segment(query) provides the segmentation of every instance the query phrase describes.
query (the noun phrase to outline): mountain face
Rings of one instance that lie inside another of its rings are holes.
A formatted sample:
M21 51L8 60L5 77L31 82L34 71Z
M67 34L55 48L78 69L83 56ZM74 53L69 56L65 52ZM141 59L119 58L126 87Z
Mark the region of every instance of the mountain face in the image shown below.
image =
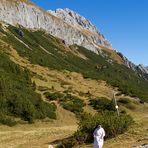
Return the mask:
M47 12L38 7L32 3L28 1L22 0L19 1L15 0L0 0L0 21L3 22L16 26L22 26L29 29L38 30L43 30L50 34L63 40L63 42L67 45L71 45L76 44L84 47L98 54L98 53L102 53L102 48L106 48L110 50L110 49L118 54L122 59L122 63L128 67L128 68L132 68L134 71L137 67L125 57L121 54L117 52L113 49L111 45L92 23L82 16L67 8L65 9L58 9L54 11L49 10Z
M137 67L143 72L148 74L148 69L145 67L143 66L145 65L139 64Z
M140 70L142 73L147 74L148 74L148 67L144 67L144 65L142 64L136 65L127 59L122 53L118 52L117 53L123 60L124 65L125 65L129 68L135 71Z
M107 41L103 35L104 34L101 34L93 24L88 20L82 16L75 12L67 8L65 9L58 9L54 11L48 10L50 11L46 11L49 13L59 18L60 18L66 23L74 27L75 28L76 28L85 32L89 34L87 35L92 34L93 36L93 34L98 36L99 34L99 36L98 40L95 36L93 37L92 35L93 40L96 45L98 44L103 46L105 47L112 48L111 44Z
M84 18L77 14L67 9L63 10L59 10L55 13L50 11L47 12L41 9L30 2L13 0L0 0L0 21L2 21L12 25L20 25L26 28L31 29L36 29L45 30L46 32L51 34L64 40L66 44L70 45L75 44L80 45L96 53L100 52L100 46L101 46L113 49L112 48L110 44L97 30L91 23ZM65 17L65 21L61 20Z
M57 17L61 18L63 20L67 23L78 28L79 28L90 31L91 32L95 34L99 33L98 32L97 28L88 20L82 16L71 10L67 8L65 9L58 9L54 11L50 10L46 12L48 12L52 14Z

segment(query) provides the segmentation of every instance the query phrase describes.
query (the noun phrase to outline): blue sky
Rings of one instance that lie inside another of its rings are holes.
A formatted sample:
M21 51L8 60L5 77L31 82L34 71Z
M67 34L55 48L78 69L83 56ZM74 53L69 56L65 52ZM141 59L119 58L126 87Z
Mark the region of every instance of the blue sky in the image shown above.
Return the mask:
M50 10L48 9L54 10L58 8L69 8L75 11L84 16L97 26L97 27L112 44L114 48L123 53L128 59L132 61L136 64L143 64L148 67L148 0L31 0L39 6L46 10Z

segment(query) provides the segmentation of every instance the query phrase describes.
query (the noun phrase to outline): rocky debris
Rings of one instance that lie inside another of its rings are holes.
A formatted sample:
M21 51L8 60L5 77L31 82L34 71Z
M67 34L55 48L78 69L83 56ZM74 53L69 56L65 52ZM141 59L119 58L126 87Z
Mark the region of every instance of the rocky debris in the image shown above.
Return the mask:
M100 50L99 45L110 48L112 49L112 48L109 42L105 39L103 35L97 31L96 27L94 26L87 20L83 17L73 12L68 9L62 11L65 16L65 19L66 20L70 19L69 23L60 18L54 15L50 12L47 12L38 7L34 4L30 2L21 1L13 0L0 0L0 21L16 26L17 25L30 29L38 29L44 30L48 33L52 34L52 35L62 39L64 40L66 44L71 45L76 44L84 47L96 53L100 52ZM74 13L77 16L73 17ZM66 15L68 12L68 16Z

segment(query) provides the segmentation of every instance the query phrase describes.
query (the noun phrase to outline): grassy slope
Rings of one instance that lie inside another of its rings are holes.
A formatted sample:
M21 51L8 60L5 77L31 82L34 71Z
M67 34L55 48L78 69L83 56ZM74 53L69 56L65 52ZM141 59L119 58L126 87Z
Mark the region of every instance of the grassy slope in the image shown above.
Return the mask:
M42 86L46 87L49 89L51 89L53 85L55 90L62 92L66 90L76 95L81 97L88 104L88 100L85 96L88 91L94 96L101 96L109 98L113 95L112 94L113 88L107 85L102 81L88 79L84 79L82 75L77 73L76 72L79 72L88 70L86 67L89 66L90 70L90 74L86 73L82 73L88 78L93 73L93 78L97 78L93 71L95 70L94 64L98 65L98 60L93 63L89 63L84 60L80 59L80 54L75 51L73 55L77 55L73 59L79 60L75 63L74 61L67 61L66 56L62 55L63 58L59 60L59 58L63 52L68 53L71 57L72 51L68 48L64 48L64 45L60 42L58 45L61 44L60 47L63 46L58 52L52 49L59 48L56 44L60 41L55 39L50 36L47 42L41 43L44 38L40 41L40 45L44 48L42 48L35 44L37 43L32 41L33 36L31 36L30 43L27 41L22 41L26 44L19 43L17 39L10 43L10 39L3 45L6 47L5 52L10 55L11 60L23 67L27 68L34 73L32 80L36 82L37 87ZM37 147L47 147L48 143L57 139L63 138L73 133L76 129L76 120L73 114L65 110L58 106L58 120L51 123L37 123L34 125L19 125L10 129L4 126L0 126L1 132L0 131L1 136L0 140L3 147L6 147L10 146L15 147L23 147L40 145ZM128 110L135 118L138 122L142 128L142 129L139 128L139 124L136 128L138 129L137 133L135 128L124 135L122 135L105 143L105 147L109 148L114 147L127 147L146 142L143 140L146 136L145 131L148 129L147 124L147 106L144 110L144 106L139 104L139 108L137 110L133 111ZM83 52L83 48L80 52L84 59L89 59L89 54L95 55L90 52ZM62 63L65 68L71 72L65 71L61 71L61 67L60 63L64 58L64 64ZM85 108L85 110L92 113L94 111L91 107L87 105ZM53 56L52 53L58 57L56 61L52 58L51 62L49 58ZM83 61L78 70L77 66L79 61ZM36 35L40 36L43 33L40 32L34 35L36 41ZM42 95L44 93L38 89L37 92ZM28 32L29 35L25 37L25 40L29 36L33 34ZM53 43L51 48L51 44L47 44L49 41ZM70 62L71 66L66 65L67 62ZM30 52L30 47L32 50L33 45L34 50ZM50 68L50 69L43 67L43 65ZM17 48L17 52L13 49L13 48ZM3 41L6 41L6 38L3 38ZM123 141L125 142L125 145L122 145ZM29 45L29 48L24 45ZM134 136L136 131L137 136ZM38 57L40 53L42 56ZM48 50L51 54L47 53ZM50 62L48 63L47 58ZM14 45L12 47L9 45ZM77 71L73 73L72 71ZM93 69L91 68L93 65ZM56 65L52 64L55 63Z
M32 64L38 64L45 67L49 67L50 69L63 70L67 70L71 72L77 72L82 74L86 78L96 79L100 80L104 80L113 86L117 87L124 93L129 95L136 96L143 100L147 101L148 91L147 93L148 87L148 82L146 81L136 73L123 65L115 63L114 61L111 65L108 61L108 57L104 58L89 51L81 47L75 46L70 48L65 46L59 39L55 38L40 31L36 32L33 32L22 29L25 35L24 37L20 37L17 32L17 29L11 26L9 28L9 33L4 33L8 36L1 38L10 45L17 50L20 55L29 59ZM84 58L80 58L82 54Z

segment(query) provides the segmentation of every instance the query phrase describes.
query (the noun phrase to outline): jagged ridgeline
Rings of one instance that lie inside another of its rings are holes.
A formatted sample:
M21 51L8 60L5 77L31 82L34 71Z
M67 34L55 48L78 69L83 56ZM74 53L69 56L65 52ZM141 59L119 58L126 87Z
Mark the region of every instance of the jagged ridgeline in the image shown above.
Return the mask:
M6 43L13 47L22 57L26 58L33 64L38 64L45 67L52 69L61 70L59 71L65 70L77 72L82 74L84 78L88 78L100 80L105 80L109 84L117 88L124 94L139 98L144 101L148 101L148 82L144 76L139 72L131 69L122 64L119 64L115 61L110 59L110 55L107 56L107 54L98 55L88 50L81 46L73 45L69 47L65 45L64 41L54 37L42 31L32 31L22 28L20 34L20 29L9 25L9 27L4 31L1 27L1 34L3 34L2 40Z
M35 92L36 87L35 83L32 83L31 79L31 75L29 71L27 69L23 69L18 65L12 62L7 55L0 51L0 123L6 124L11 126L21 119L30 123L31 123L36 119L43 119L47 117L54 119L56 118L56 113L55 115L56 107L54 104L50 104L42 101L41 96L36 93Z

